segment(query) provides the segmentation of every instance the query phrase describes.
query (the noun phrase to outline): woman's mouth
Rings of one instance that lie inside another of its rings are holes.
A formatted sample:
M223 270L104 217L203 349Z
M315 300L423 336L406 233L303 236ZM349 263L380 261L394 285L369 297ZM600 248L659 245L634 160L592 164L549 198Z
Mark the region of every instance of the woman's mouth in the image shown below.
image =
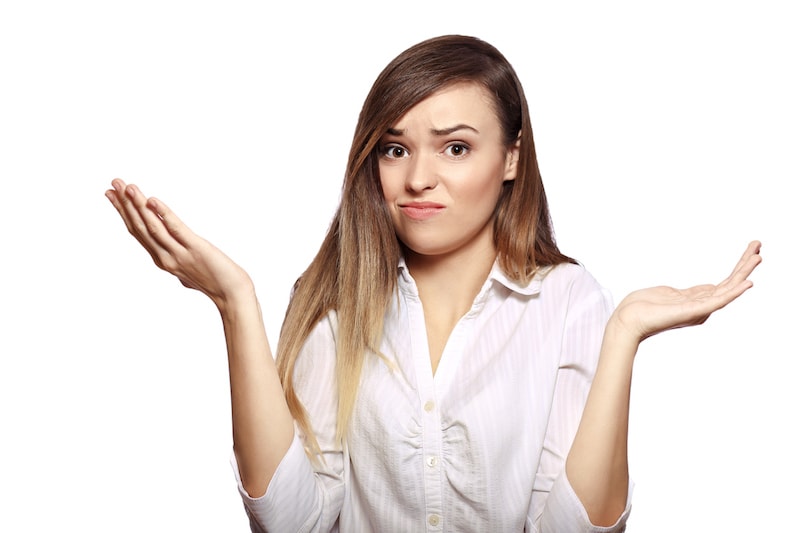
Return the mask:
M420 221L429 219L439 214L445 209L444 205L432 202L415 202L407 204L403 204L399 206L400 211L407 217L413 220Z

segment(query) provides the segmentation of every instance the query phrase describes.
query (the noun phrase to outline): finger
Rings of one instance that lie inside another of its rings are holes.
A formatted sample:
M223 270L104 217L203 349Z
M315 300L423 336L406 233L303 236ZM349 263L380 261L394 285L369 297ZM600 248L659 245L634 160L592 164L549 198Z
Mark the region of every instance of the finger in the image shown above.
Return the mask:
M114 179L112 182L115 202L112 202L115 206L124 220L129 231L136 236L137 226L135 222L136 217L132 217L132 215L138 215L135 211L131 209L131 198L128 192L128 185L120 179Z
M114 178L111 183L113 190L114 190L119 194L121 194L124 189L126 185L126 183L122 180L118 178Z
M747 291L754 284L746 278L760 260L760 256L751 254L748 258L743 256L744 263L740 262L735 272L719 285L700 285L688 288L683 291L688 300L694 302L693 306L696 312L703 314L710 314L724 307Z
M754 258L760 258L760 251L761 245L760 241L752 241L748 246L734 269L732 274L736 274L738 272L749 268L751 272L755 265L751 264Z
M132 228L130 224L129 218L123 204L127 201L124 195L124 189L125 185L123 181L118 179L112 180L112 189L107 190L105 194L106 196L118 212L129 231L132 233Z
M743 280L738 284L731 287L726 291L718 295L717 295L715 303L715 310L718 310L726 306L736 299L754 285L751 280Z
M118 209L125 222L129 232L145 249L159 268L168 269L170 254L161 243L152 236L147 224L152 224L154 220L148 220L148 212L150 217L156 218L146 206L146 198L134 184L126 184L121 180L115 180L111 183L114 187L114 194Z
M105 192L105 195L112 205L117 211L122 216L121 210L121 206L115 190L114 189L110 189Z
M161 226L169 235L173 239L179 244L186 247L191 236L192 232L172 210L164 203L154 197L147 199L147 206L152 213L161 221Z
M174 256L183 252L185 248L182 243L178 242L167 228L165 222L162 217L157 211L159 204L163 206L164 204L152 198L148 199L137 189L132 197L132 201L135 206L144 225L144 229L147 238L157 244L159 253L163 250L168 255Z
M742 281L747 279L756 267L760 264L762 259L760 255L760 251L761 245L760 241L752 241L747 248L728 277L718 285L722 288L727 288L739 285Z
M139 235L128 211L124 204L129 202L124 193L124 182L115 179L114 188L106 191L106 196L115 208L122 219L128 231L142 246L147 247L147 244Z
M154 197L146 198L135 185L128 185L126 191L144 226L144 231L141 235L143 240L147 243L146 247L151 254L155 263L161 268L179 276L182 269L181 265L187 256L187 252L193 247L193 239L198 239L191 231L171 210L166 204Z
M146 206L147 199L139 189L134 184L128 184L124 189L121 204L128 218L134 234L140 241L153 251L157 251L161 246L153 237L151 233L152 228L148 227L148 222L152 223L152 218L148 220L147 215L152 214Z
M712 312L720 309L726 306L740 296L746 291L753 286L753 281L746 279L741 279L735 283L731 282L718 286L716 291L705 300L709 306L709 311Z

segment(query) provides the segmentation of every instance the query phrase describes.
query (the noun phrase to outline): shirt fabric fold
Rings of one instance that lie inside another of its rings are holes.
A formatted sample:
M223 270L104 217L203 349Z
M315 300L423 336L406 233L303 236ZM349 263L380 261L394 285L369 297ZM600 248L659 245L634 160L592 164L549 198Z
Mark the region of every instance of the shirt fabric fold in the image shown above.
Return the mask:
M496 264L469 310L452 331L435 374L431 370L422 305L413 279L401 260L397 293L386 312L380 356L368 353L344 449L335 439L337 400L335 369L336 314L332 311L316 326L304 345L295 367L295 388L310 417L322 454L322 461L312 462L304 449L304 435L299 431L262 497L252 499L242 487L234 457L232 464L253 532L476 532L599 533L624 531L630 509L631 489L625 511L613 527L594 527L568 481L564 467L595 372L603 332L613 306L609 293L580 265L564 264L544 270L525 287L508 278Z

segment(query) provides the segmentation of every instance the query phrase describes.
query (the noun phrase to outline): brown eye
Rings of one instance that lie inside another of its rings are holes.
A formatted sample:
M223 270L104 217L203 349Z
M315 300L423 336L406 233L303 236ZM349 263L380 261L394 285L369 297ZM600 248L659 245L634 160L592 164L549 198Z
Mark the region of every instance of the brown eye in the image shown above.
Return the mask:
M462 157L468 153L469 147L464 144L454 144L447 147L445 151L447 154L453 157Z
M382 148L381 152L383 156L392 159L399 159L407 156L408 154L407 150L401 146L397 145L387 145Z

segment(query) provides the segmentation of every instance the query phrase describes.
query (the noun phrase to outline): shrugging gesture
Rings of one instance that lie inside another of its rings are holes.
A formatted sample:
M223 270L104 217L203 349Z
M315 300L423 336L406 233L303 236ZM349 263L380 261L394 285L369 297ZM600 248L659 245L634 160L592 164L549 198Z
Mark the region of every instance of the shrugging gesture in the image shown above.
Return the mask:
M229 362L234 449L244 503L254 531L417 531L432 527L442 531L518 531L559 532L624 531L630 508L627 450L630 389L635 355L642 340L665 330L699 324L750 288L749 276L760 261L758 241L750 244L731 275L721 283L682 289L657 287L631 292L612 313L603 289L579 263L558 250L538 164L528 104L515 70L495 47L475 37L447 34L412 45L392 60L376 78L359 114L338 209L320 249L296 286L285 320L275 368L251 277L225 254L187 228L163 203L116 179L106 194L131 232L160 267L211 298L222 316ZM306 453L329 459L309 462Z

